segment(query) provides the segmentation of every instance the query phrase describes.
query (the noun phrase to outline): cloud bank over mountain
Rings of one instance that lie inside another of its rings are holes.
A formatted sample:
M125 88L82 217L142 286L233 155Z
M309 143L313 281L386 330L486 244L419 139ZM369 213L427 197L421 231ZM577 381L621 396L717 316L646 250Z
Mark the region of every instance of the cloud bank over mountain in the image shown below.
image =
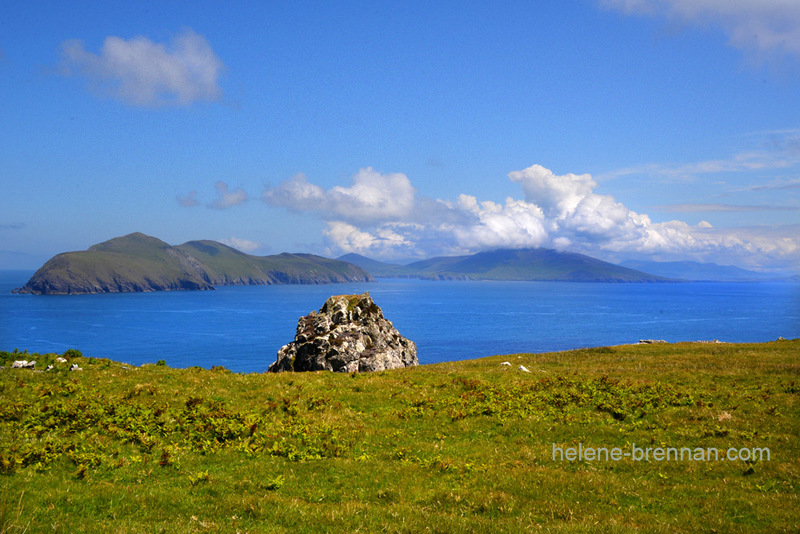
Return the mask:
M704 220L694 226L679 220L655 222L646 214L637 213L608 195L597 192L598 184L589 174L557 174L539 164L509 173L508 178L520 186L522 198L507 198L501 203L461 194L454 200L433 199L418 195L407 176L399 173L383 174L371 168L360 169L349 187L336 186L327 190L310 182L304 175L298 175L262 192L262 199L267 205L283 207L296 212L315 213L326 222L325 237L332 252L352 252L389 259L466 253L499 248L545 247L575 251L606 258L655 257L661 259L706 259L721 262L729 261L752 267L767 265L797 265L800 254L800 240L795 228L717 229Z

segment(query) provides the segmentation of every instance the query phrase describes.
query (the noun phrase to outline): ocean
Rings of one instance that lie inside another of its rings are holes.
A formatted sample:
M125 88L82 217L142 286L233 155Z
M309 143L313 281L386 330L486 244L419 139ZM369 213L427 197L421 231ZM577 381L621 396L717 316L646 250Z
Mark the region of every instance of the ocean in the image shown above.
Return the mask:
M800 283L718 283L608 284L604 283L436 281L382 279L374 283L303 286L297 285L221 287L215 291L51 296L17 295L9 291L24 284L32 272L0 271L0 350L26 349L30 352L62 352L73 347L87 356L108 358L137 365L164 359L170 367L223 366L235 372L263 372L274 361L279 347L293 340L298 317L320 308L329 295L368 292L401 334L417 343L420 364L426 364L524 352L534 353L600 346L635 343L642 339L663 339L671 342L719 339L728 342L759 342L800 337Z

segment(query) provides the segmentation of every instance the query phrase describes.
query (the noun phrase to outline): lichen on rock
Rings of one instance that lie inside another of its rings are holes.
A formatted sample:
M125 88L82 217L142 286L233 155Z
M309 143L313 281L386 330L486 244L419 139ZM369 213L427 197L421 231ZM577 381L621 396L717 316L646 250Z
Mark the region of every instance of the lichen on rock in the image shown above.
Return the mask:
M295 340L278 350L277 360L269 367L268 372L329 370L336 372L369 372L418 365L415 344L401 335L383 315L382 310L374 302L368 292L360 295L340 295L330 297L318 312L314 311L298 320Z

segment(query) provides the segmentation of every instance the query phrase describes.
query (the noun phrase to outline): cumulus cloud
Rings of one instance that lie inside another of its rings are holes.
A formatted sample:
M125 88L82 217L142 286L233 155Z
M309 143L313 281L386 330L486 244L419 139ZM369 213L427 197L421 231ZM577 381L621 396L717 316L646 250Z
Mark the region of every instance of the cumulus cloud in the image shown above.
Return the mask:
M690 259L734 263L755 267L767 265L799 268L800 264L800 234L779 227L769 230L717 229L704 220L694 226L681 221L653 222L647 214L637 213L610 196L597 193L597 184L589 174L556 174L538 164L509 174L509 179L520 185L524 199L507 198L504 203L480 201L473 196L461 194L455 201L413 197L413 207L404 198L400 206L389 206L380 214L374 213L368 218L353 217L344 221L328 203L328 193L305 181L299 190L315 192L307 194L326 206L319 211L328 224L325 234L332 250L353 252L385 258L422 257L459 254L501 248L545 247L584 253L609 259L648 256L660 259ZM314 210L313 202L303 204L296 202L293 209Z
M713 25L722 28L727 34L731 45L749 52L759 54L778 52L800 57L800 2L792 0L601 0L601 4L625 13L661 17L693 24Z
M336 186L326 191L316 185L309 183L305 175L299 174L273 188L266 188L261 198L264 202L271 205L285 207L294 211L319 211L326 216L349 222L366 222L402 218L408 216L415 206L415 189L405 175L400 173L383 174L370 167L362 169L352 177L352 184L348 187Z
M318 213L328 225L324 232L331 253L352 252L388 259L463 254L489 249L543 247L574 251L609 259L648 256L660 259L693 259L744 264L754 267L766 264L800 267L800 236L779 229L743 232L738 229L717 229L704 220L694 226L681 221L653 222L648 215L635 212L610 196L596 192L598 185L589 174L557 174L538 164L509 174L509 179L520 186L524 199L507 198L503 203L480 200L464 193L453 200L437 200L415 195L415 190L405 175L384 175L367 168L355 175L352 186L325 190L300 175L264 192L264 202L298 211Z
M551 217L562 217L567 213L576 209L581 200L587 197L597 185L590 175L586 174L579 175L569 174L558 176L548 169L540 165L534 165L526 169L509 173L509 178L514 182L520 183L527 200L534 202L546 210Z
M229 238L219 240L224 244L239 250L243 252L251 252L261 247L260 243L232 236Z
M413 243L402 235L396 232L392 225L386 225L377 229L372 233L363 231L353 225L340 221L330 221L324 233L329 240L336 245L337 249L344 252L353 252L362 254L369 253L376 253L380 255L396 255L400 252L413 253Z
M797 271L800 267L800 224L772 227L743 227L732 229L714 228L701 222L697 227L692 227L693 235L696 240L695 246L682 252L688 252L693 259L727 265L736 265L746 268L758 269L766 266L775 269ZM671 259L667 254L663 259Z
M217 194L217 199L212 202L208 207L221 210L229 208L243 203L248 200L248 194L241 188L237 188L232 191L229 188L228 184L222 181L218 181L215 183L215 187Z
M520 183L527 202L542 207L545 215L544 225L551 240L560 239L560 244L589 242L603 246L613 243L613 248L620 248L624 242L631 247L646 247L658 240L657 231L647 215L639 214L619 203L611 196L594 193L597 184L589 174L576 175L572 174L558 175L539 165L534 165L526 169L512 172L508 175L512 181Z
M288 180L282 182L275 188L266 188L262 195L262 201L272 205L285 207L294 211L303 211L317 209L325 200L325 191L320 187L308 182L307 178L304 173L299 173Z
M99 54L87 51L80 40L70 40L62 43L62 55L61 72L68 76L82 75L127 103L138 106L154 106L168 104L188 105L196 101L211 101L219 99L222 94L218 81L224 65L204 37L188 29L172 39L169 44L158 43L142 36L127 40L112 35L105 39Z
M176 199L181 207L194 207L199 205L199 202L197 198L197 194L198 194L196 190L193 190L185 195L177 195Z
M545 217L541 208L533 203L507 198L504 205L489 201L479 202L475 197L461 194L452 208L464 214L470 214L472 218L466 217L464 223L452 226L452 233L457 245L465 249L514 248L535 247L548 243L548 236L545 227Z

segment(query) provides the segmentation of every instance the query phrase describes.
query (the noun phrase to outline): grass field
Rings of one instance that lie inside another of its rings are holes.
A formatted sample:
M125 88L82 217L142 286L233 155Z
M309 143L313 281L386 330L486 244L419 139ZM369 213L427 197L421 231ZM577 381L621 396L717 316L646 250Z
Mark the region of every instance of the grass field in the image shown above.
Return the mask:
M668 344L621 346L556 353L501 356L369 374L298 373L242 375L222 369L176 369L154 364L137 368L109 360L84 358L75 350L64 354L69 363L55 363L56 356L0 352L5 368L0 373L0 531L5 532L698 532L800 532L800 340L755 344ZM649 461L631 458L571 461L559 457L577 447L634 453L647 450ZM653 456L672 448L690 450L694 459L655 460ZM56 369L45 372L9 368L12 360L37 360L37 371L54 362ZM700 460L712 448L719 451L719 461ZM726 459L730 449L751 459ZM84 371L67 371L71 363L78 363Z

